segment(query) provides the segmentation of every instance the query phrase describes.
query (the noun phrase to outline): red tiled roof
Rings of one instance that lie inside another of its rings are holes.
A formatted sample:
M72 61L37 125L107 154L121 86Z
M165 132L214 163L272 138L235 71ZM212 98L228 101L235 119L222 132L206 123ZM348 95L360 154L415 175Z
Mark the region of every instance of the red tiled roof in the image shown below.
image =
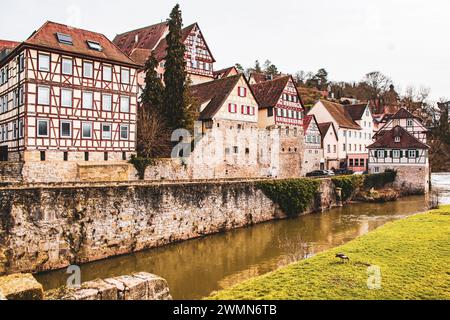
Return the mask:
M305 134L308 129L313 119L315 118L314 115L306 115L303 120L303 126Z
M131 31L118 35L114 38L113 42L127 54L134 58L135 61L143 66L153 50L158 61L162 60L166 57L167 45L166 38L165 38L169 31L168 22L162 22L157 24ZM194 27L198 26L196 22L182 29L182 41L184 42L188 37Z
M325 100L320 100L320 101L331 115L336 121L340 127L350 129L361 130L361 128L358 124L354 122L351 116L344 106L340 104L332 102Z
M353 121L356 121L361 120L363 115L365 111L368 106L367 104L355 104L353 105L346 105L345 107L346 109Z
M238 75L227 77L220 79L192 86L191 87L191 94L199 104L203 104L209 101L208 105L203 110L200 115L200 120L207 120L212 119L222 106L227 98L235 87L243 75L239 74Z
M127 54L131 55L134 49L146 49L151 51L154 50L159 43L165 36L168 31L168 22L163 22L138 29L131 31L118 35L114 38L113 42Z
M368 145L368 149L384 148L393 149L408 149L412 148L419 149L427 149L430 147L420 141L407 131L407 130L400 126L397 126L392 129L383 133L376 142L369 146ZM400 137L400 142L395 142L395 137Z
M402 107L398 112L393 115L391 119L410 119L414 118L417 119L422 120L422 119L416 116L415 116L410 112L406 109Z
M233 71L237 74L239 73L236 67L232 66L233 67L226 68L219 70L213 72L213 76L217 79L218 79L229 76Z
M272 107L276 106L281 97L286 86L291 78L291 76L286 76L284 77L275 79L275 80L261 82L251 86L254 93L261 109Z
M24 43L25 44L42 47L67 52L72 54L76 54L88 56L95 58L113 61L126 64L136 65L136 63L132 60L110 41L107 37L102 34L72 27L65 25L47 21L44 25L30 36ZM72 36L73 45L62 44L57 39L56 33L66 34ZM100 51L93 50L89 48L87 42L87 40L97 42L102 46L102 50Z
M3 51L5 49L12 49L21 43L19 42L12 41L6 40L0 40L0 51Z

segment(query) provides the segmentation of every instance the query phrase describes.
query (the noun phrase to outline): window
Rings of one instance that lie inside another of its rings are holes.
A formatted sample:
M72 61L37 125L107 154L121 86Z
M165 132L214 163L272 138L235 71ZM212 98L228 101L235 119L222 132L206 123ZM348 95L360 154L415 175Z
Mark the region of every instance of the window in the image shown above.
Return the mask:
M328 145L327 148L327 152L330 153L331 153L331 145Z
M127 160L127 153L126 152L122 152L122 160L125 161Z
M129 129L128 125L121 125L120 128L120 139L123 140L127 140L129 135Z
M400 150L393 150L393 158L397 158L396 159L400 158Z
M239 152L239 147L238 146L234 146L233 149L235 154L238 154Z
M69 45L73 45L73 41L71 36L66 34L60 33L55 34L57 35L58 42L59 42L63 44Z
M239 87L238 90L238 95L241 97L246 97L247 93L247 89L243 87Z
M82 104L83 109L92 109L93 107L93 93L91 92L83 92L82 99L83 97L82 101L83 105Z
M62 138L70 138L72 135L72 123L69 121L61 121L61 123L60 134Z
M44 151L40 151L40 160L42 161L46 161L46 152Z
M21 85L18 89L18 105L20 106L24 104L24 87L22 86Z
M282 110L278 108L277 109L277 116L280 117L282 116Z
M91 62L83 62L83 77L86 78L93 78L93 63Z
M358 167L359 165L359 159L355 159L354 162L355 160L355 167Z
M408 150L408 158L412 159L415 158L416 158L417 152L416 154L416 150Z
M400 143L401 139L399 136L396 136L395 138L395 142L398 143Z
M102 47L99 42L88 40L87 43L88 47L92 50L98 51L102 51Z
M120 108L121 112L127 113L130 112L130 98L128 97L121 97L120 100Z
M90 123L82 123L82 138L87 139L93 138L92 137L92 124Z
M73 103L73 91L68 89L62 89L61 92L61 106L64 107L72 107Z
M63 152L63 161L68 161L68 152L66 151L67 152Z
M380 168L379 167L375 167L374 170L375 173L379 173L380 172Z
M377 150L377 158L385 158L385 151L383 150Z
M267 116L269 117L273 117L274 113L274 109L273 107L269 107L267 113L268 111Z
M360 159L360 166L363 167L365 166L365 159Z
M73 60L68 58L63 58L62 61L62 74L65 75L72 75L73 73Z
M108 81L111 82L112 80L112 67L110 66L103 66L103 79L104 81Z
M20 54L18 62L19 73L23 71L24 71L25 67L25 58L24 54Z
M124 84L129 84L130 82L130 71L131 70L127 69L122 68L121 71L121 83Z
M85 160L86 162L89 161L89 152L85 152L84 155Z
M49 133L49 124L48 120L38 120L37 127L37 136L40 137L48 137Z
M21 120L23 119L19 120L19 138L23 138L24 130L23 120Z
M230 155L230 148L225 148L225 155Z
M232 113L237 113L237 104L234 104L230 103L229 106L229 112Z
M104 161L108 161L108 152L104 152Z
M337 147L335 144L333 147L333 152L336 153L337 151Z
M38 70L40 71L49 72L50 70L50 56L45 54L39 54L38 57Z
M343 144L343 150L345 153L346 149L346 144Z
M107 140L111 140L112 136L112 125L110 124L102 124L102 139Z
M112 109L112 95L107 94L103 94L105 95L102 95L102 110L107 111L111 111Z
M355 160L351 159L349 161L349 166L352 167L354 166L354 161Z
M38 87L38 104L41 105L49 105L50 103L50 88L46 87Z
M413 121L412 119L408 119L407 121L407 125L408 127L412 127L414 122Z

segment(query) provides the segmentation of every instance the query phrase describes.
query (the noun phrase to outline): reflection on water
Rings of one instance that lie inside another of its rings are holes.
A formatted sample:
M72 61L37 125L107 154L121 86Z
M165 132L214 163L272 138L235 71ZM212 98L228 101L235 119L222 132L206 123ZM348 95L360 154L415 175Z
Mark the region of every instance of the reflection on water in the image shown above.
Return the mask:
M323 214L309 215L293 219L272 222L168 246L144 252L87 264L82 267L82 281L124 275L144 271L156 274L166 278L175 299L199 299L208 295L213 291L229 287L252 277L270 272L293 262L303 259L330 248L343 244L388 222L425 210L424 197L412 197L385 204L357 204L342 208L337 208ZM46 289L55 288L64 284L67 277L64 270L37 275L38 280L43 283Z
M439 192L439 200L441 204L450 204L450 173L438 173L432 175L432 181L433 189Z

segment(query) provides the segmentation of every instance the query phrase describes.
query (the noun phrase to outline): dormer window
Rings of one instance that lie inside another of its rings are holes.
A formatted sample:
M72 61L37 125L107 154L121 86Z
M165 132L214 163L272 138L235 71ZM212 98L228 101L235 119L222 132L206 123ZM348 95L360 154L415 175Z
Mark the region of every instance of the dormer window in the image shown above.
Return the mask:
M102 51L102 47L99 42L92 41L88 40L87 43L89 48L96 51Z
M408 119L407 122L407 127L412 127L413 125L413 120L412 119Z
M73 41L71 35L69 35L61 33L57 33L56 35L59 43L60 43L68 45L73 45Z
M399 136L396 136L395 138L395 142L398 143L400 143L401 139Z
M247 93L247 89L244 87L239 87L238 90L238 95L241 97L246 97Z

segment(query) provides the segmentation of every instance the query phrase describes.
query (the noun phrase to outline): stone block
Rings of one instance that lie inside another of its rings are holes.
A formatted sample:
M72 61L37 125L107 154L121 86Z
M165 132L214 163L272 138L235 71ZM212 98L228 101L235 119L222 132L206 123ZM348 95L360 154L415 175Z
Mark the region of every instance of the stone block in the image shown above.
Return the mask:
M114 278L125 286L124 295L124 300L147 300L148 296L148 286L146 281L142 279L136 277L130 276L122 276L120 277Z
M11 300L43 300L43 288L41 284L37 282L35 278L30 274L15 274L1 277L0 278L0 292L6 299Z
M118 299L118 288L114 285L106 282L102 280L94 280L96 281L92 281L84 283L83 282L82 288L85 289L93 289L97 290L98 298L100 300L107 300L109 301Z
M134 275L134 277L141 279L147 282L147 300L172 300L170 293L168 284L166 280L158 276L143 272Z

